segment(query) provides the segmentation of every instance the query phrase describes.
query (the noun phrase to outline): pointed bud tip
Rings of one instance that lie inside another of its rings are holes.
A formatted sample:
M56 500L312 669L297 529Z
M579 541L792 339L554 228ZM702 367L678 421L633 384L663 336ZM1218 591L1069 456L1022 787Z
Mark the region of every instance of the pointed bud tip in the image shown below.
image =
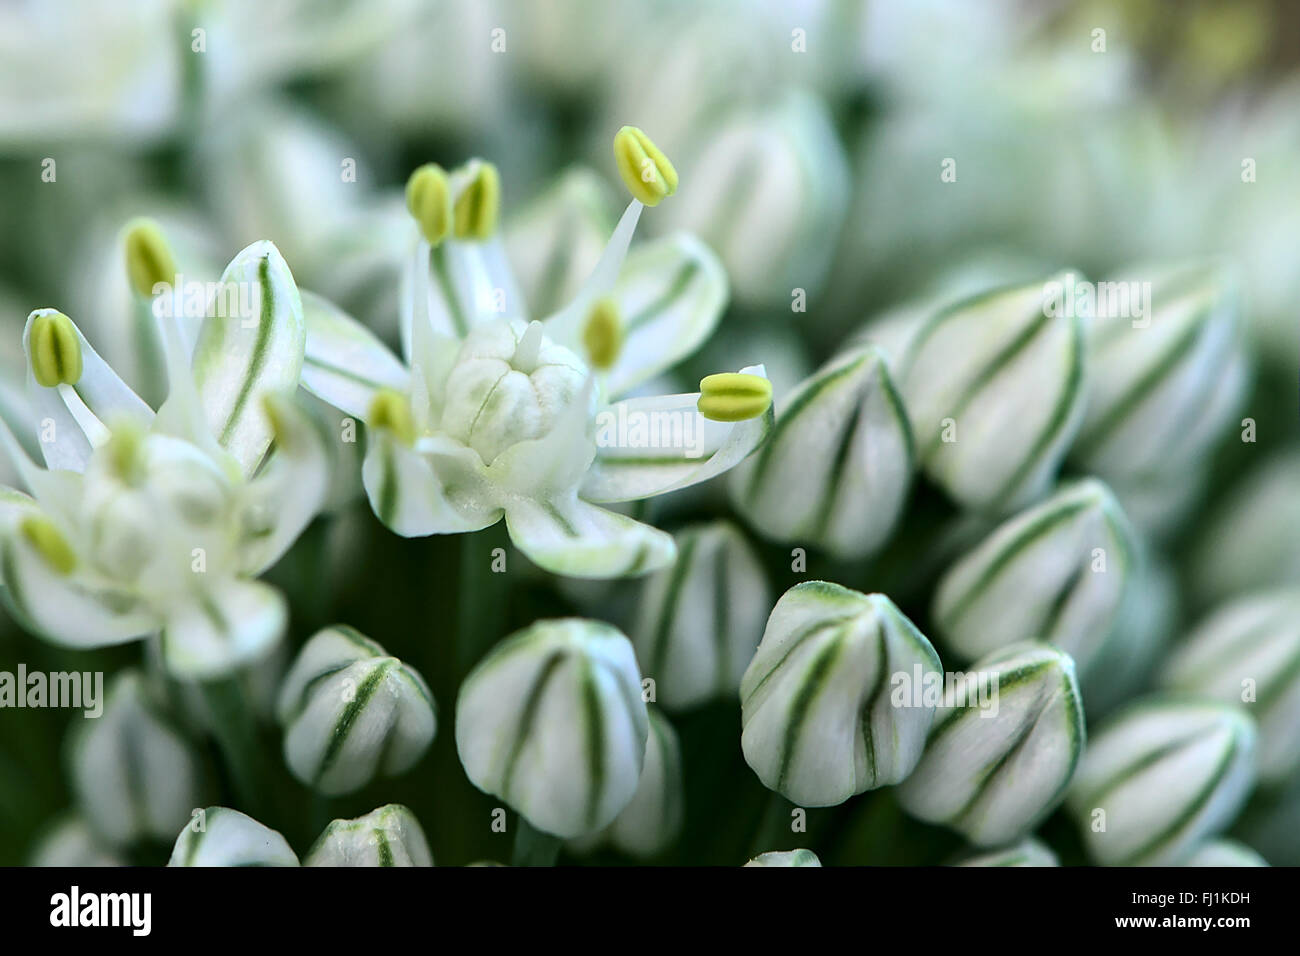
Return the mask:
M756 418L767 412L772 403L772 391L771 382L762 376L745 373L716 373L701 379L698 409L703 416L714 421L733 422Z
M151 219L142 219L132 221L127 227L124 239L127 273L133 289L140 297L153 298L154 290L161 284L169 286L175 282L176 268L172 251L158 223Z
M657 205L660 201L675 192L678 184L678 175L670 160L641 129L631 126L623 126L616 135L613 142L616 164L624 183L634 198L647 206Z
M31 367L35 378L41 386L49 388L62 384L76 384L82 376L82 359L80 339L72 320L62 313L51 309L32 313L30 318L29 345Z
M454 230L456 238L467 240L488 240L495 234L498 222L501 190L499 173L493 164L475 159L464 170L469 179L454 201Z
M406 188L406 201L408 210L419 226L422 236L432 245L437 245L451 233L453 226L453 209L451 199L451 189L446 171L436 164L428 163L415 170L408 180Z

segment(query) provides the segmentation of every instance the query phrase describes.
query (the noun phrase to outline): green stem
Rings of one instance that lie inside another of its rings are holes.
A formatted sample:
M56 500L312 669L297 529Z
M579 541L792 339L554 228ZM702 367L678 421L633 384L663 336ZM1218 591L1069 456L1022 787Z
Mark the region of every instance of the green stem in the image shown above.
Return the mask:
M759 824L752 837L749 854L751 858L765 852L788 848L783 845L792 834L790 828L792 803L776 792L771 792L768 798Z
M460 535L461 555L459 573L457 635L456 647L458 673L467 674L489 648L502 636L507 589L507 571L493 568L504 568L506 540L503 523L483 531ZM502 549L499 562L494 555L498 547Z
M517 816L515 839L512 854L511 865L517 867L554 866L561 846L561 838L536 829L522 815Z
M200 687L212 719L212 732L223 758L230 781L243 810L255 818L261 819L263 796L259 782L263 778L260 772L261 758L255 722L244 698L244 691L237 678L231 677L200 683Z

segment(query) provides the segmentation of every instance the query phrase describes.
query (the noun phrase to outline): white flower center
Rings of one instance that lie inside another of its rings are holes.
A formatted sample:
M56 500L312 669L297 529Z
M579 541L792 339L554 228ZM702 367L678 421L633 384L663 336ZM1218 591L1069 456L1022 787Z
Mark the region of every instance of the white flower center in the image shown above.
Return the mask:
M541 323L526 324L519 320L502 321L477 327L465 338L453 369L448 375L442 427L449 435L474 449L488 465L503 451L518 442L542 437L550 430L558 414L580 393L588 370L575 353L553 342L543 334Z

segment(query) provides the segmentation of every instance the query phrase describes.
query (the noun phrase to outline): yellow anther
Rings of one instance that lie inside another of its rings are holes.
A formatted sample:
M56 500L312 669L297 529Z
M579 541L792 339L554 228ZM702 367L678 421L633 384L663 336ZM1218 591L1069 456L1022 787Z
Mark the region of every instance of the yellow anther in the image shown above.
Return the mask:
M647 206L657 205L660 201L675 192L678 184L678 176L671 162L643 131L636 127L623 126L614 137L614 153L620 175L632 196Z
M74 384L80 380L82 373L82 358L80 340L76 328L67 316L54 310L44 310L32 315L29 336L30 361L35 379L43 387L54 387L60 384Z
M401 393L391 388L380 388L371 401L367 423L372 429L387 430L405 444L410 445L415 441L415 430L409 398Z
M755 418L765 413L772 403L772 388L769 380L761 376L744 373L717 373L705 377L700 384L700 396L697 406L703 417L722 422L734 422Z
M118 424L113 430L105 448L114 472L127 485L138 485L143 479L145 470L143 453L146 436L144 429L134 422L125 421Z
M467 168L469 179L455 200L454 211L454 230L456 238L463 239L487 240L496 232L500 203L500 180L496 166L476 159Z
M125 246L127 273L132 286L139 296L152 299L159 284L170 286L176 282L176 266L171 250L158 223L150 219L137 219L128 225L125 237Z
M624 339L624 330L618 306L611 297L602 297L595 302L588 315L582 334L582 341L592 366L604 370L613 366L621 351Z
M429 163L418 168L409 178L406 188L406 201L408 209L418 224L422 234L429 243L437 245L452 231L452 212L451 191L447 173L437 164Z
M20 529L23 536L31 546L35 548L52 568L62 575L70 574L75 568L77 564L76 556L68 542L48 518L38 515L30 515L22 520Z

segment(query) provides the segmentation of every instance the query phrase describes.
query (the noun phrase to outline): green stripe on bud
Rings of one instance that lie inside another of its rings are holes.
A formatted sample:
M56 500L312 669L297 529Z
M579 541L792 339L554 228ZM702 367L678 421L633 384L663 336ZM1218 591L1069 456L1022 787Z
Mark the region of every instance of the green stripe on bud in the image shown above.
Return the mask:
M1070 805L1090 857L1101 865L1176 865L1184 861L1204 839L1229 827L1254 786L1256 726L1244 709L1205 701L1153 700L1135 706L1109 722L1092 740L1070 793Z
M454 230L456 238L468 240L488 240L495 234L498 223L501 191L499 174L494 164L475 159L460 172L467 180L454 201Z
M151 219L141 218L128 223L124 241L127 272L131 284L137 294L146 299L154 297L156 286L161 284L171 286L176 280L177 269L171 249L158 223Z
M50 308L33 313L29 320L30 324L28 345L32 370L36 381L43 387L51 388L61 384L75 385L80 379L83 371L80 338L71 318Z
M1259 732L1259 770L1262 780L1281 783L1292 777L1300 762L1300 676L1300 588L1255 594L1229 602L1211 613L1173 652L1160 675L1159 684L1170 689L1240 706L1255 717Z
M407 807L397 804L389 804L355 819L336 819L328 825L303 860L303 867L433 867L433 858L424 833L413 813Z
M73 572L77 565L77 557L68 541L49 519L40 515L29 515L22 520L20 529L24 538L43 558L53 569L63 575L67 575Z
M761 376L744 373L715 373L702 379L700 385L700 397L697 404L699 412L706 418L722 422L734 422L756 418L765 413L772 403L772 387L769 380Z
M608 826L633 799L643 768L649 723L634 651L626 637L607 623L577 619L543 620L503 640L479 663L462 684L456 711L456 746L462 764L473 785L508 802L537 829L567 839L593 834Z
M370 406L367 423L372 428L388 431L406 445L410 445L415 441L416 435L410 402L407 396L391 388L380 388L375 393Z
M1105 484L1085 479L1003 523L948 571L938 585L933 610L934 623L947 642L969 660L1006 645L1034 639L1053 644L1072 656L1081 673L1086 673L1117 621L1134 571L1136 539L1119 505Z
M995 847L1014 841L1033 829L1060 801L1077 765L1085 739L1084 717L1072 659L1061 651L1044 644L1018 644L978 661L966 673L945 675L942 697L924 754L914 772L896 791L901 806L916 818L954 828L977 846Z
M591 308L582 332L582 341L591 365L597 369L606 370L612 367L617 360L622 348L624 336L623 324L617 304L611 297L606 296L597 300Z
M617 168L624 183L633 197L647 206L655 206L662 200L676 191L678 183L677 172L667 157L641 129L631 126L623 126L614 137L614 151Z
M423 756L436 733L436 704L424 680L414 669L386 653L377 643L342 625L319 630L304 646L285 679L277 708L279 720L285 729L284 754L287 765L298 779L326 796L354 792L379 774L392 776L405 772Z
M408 180L405 193L408 210L416 221L424 238L432 245L437 245L452 232L453 224L453 208L450 183L446 171L436 164L430 163L422 166L413 172Z
M797 849L790 851L771 851L760 854L747 862L743 867L821 867L821 862L813 851L806 849Z
M239 811L214 805L197 812L181 832L175 843L167 867L298 867L300 862L282 835Z
M759 559L742 533L724 520L688 528L675 535L679 556L674 564L648 578L641 593L636 622L631 635L646 677L655 680L656 700L669 709L687 709L715 699L734 699L746 669L762 636L771 601L768 585Z
M865 790L898 783L908 776L920 758L936 707L923 693L924 685L941 681L940 660L929 642L885 595L867 595L819 580L800 584L786 592L773 608L761 643L741 682L743 754L764 785L802 806L836 805ZM899 693L899 681L915 686L915 692Z

